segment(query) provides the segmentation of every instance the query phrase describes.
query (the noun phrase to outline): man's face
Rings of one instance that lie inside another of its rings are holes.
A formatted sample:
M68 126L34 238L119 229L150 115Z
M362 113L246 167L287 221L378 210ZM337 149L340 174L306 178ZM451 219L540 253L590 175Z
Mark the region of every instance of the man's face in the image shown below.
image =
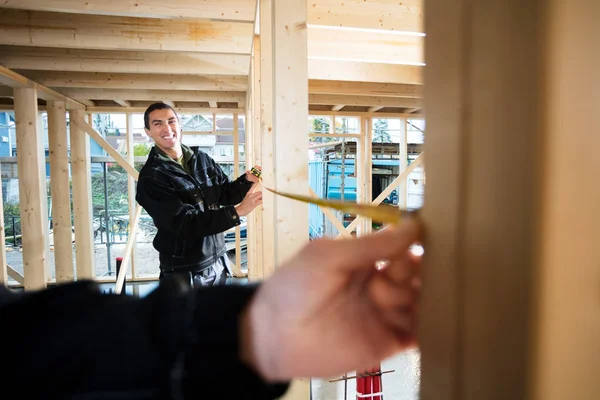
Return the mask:
M168 153L168 150L180 148L180 143L181 133L179 123L177 117L173 111L169 109L161 109L152 111L149 115L149 123L150 129L145 129L148 136L154 141L156 145L164 151Z

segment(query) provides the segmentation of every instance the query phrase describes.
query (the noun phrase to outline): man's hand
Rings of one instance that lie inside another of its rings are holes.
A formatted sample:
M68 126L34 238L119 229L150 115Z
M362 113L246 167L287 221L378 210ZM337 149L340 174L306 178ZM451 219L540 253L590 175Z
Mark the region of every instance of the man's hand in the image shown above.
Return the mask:
M356 370L363 370L400 351L416 345L416 312L420 259L408 251L411 245L421 239L421 227L418 220L412 218L405 221L398 227L388 228L376 234L356 239L339 240L323 239L313 241L263 283L250 304L241 317L241 358L268 381L287 380L298 377L328 377ZM376 268L376 262L387 261L383 268Z
M253 174L250 170L246 170L248 171L245 171L245 177L247 181L254 183L259 182L259 178ZM254 168L255 168L260 171L261 171L261 167L257 165L255 165Z
M241 203L235 207L237 213L240 217L248 215L252 211L258 206L262 203L262 191L255 191L259 183L256 181L246 195Z

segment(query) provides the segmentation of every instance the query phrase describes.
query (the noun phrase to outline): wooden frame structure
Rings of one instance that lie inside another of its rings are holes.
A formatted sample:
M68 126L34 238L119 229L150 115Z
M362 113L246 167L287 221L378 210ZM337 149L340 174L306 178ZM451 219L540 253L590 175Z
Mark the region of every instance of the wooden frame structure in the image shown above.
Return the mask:
M310 193L306 182L307 115L360 116L357 162L359 200L370 199L370 148L373 117L415 118L427 111L427 189L423 216L427 230L420 328L422 360L421 398L440 400L502 399L593 400L599 397L600 340L598 227L600 192L593 182L599 171L597 120L600 61L596 41L600 8L597 2L549 0L494 0L486 2L426 0L426 16L420 0L313 1L273 1L215 0L202 2L143 0L135 3L65 0L7 0L0 7L0 108L16 111L19 168L22 172L19 190L22 199L24 275L6 265L4 240L0 240L0 282L13 278L28 291L48 285L47 216L42 177L43 155L37 116L42 109L48 113L54 228L58 282L95 277L91 212L89 135L130 173L129 190L133 194L135 175L130 138L126 156L113 149L85 118L92 113L137 113L154 101L167 101L181 112L246 115L246 161L263 165L265 184L276 189ZM264 206L249 218L249 278L261 280L308 240L306 206L265 195ZM286 398L309 399L308 380L297 380ZM359 219L349 229L368 234L369 222ZM134 229L140 213L130 195L130 215ZM74 218L76 242L75 261L71 253L71 214ZM402 170L393 190L423 158ZM71 155L67 154L66 113L69 113ZM72 172L73 211L69 201L68 166ZM126 246L131 257L135 234ZM117 277L118 291L126 272Z

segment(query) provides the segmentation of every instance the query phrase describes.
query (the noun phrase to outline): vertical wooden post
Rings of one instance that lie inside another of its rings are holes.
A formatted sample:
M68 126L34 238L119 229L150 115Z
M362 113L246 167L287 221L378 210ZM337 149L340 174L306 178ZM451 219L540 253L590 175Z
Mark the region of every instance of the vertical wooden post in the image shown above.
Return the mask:
M423 212L427 233L419 325L422 368L421 395L422 400L528 399L555 400L569 398L587 400L599 398L600 314L598 310L600 242L600 191L594 183L600 169L598 125L600 60L598 53L600 6L598 2L542 0L497 0L484 2L428 0L425 16L427 36L425 82L425 113L427 120L427 185Z
M136 182L135 178L128 174L128 196L129 218L129 231L128 236L134 235L133 228L133 222L136 215L136 209L137 203L135 199L136 191ZM133 119L130 112L126 113L126 124L127 132L126 136L127 160L131 165L134 165L134 150L133 127ZM135 262L136 242L133 242L130 258L131 262L131 269L132 279L136 279ZM122 266L126 268L126 264Z
M263 163L268 174L265 178L265 185L283 191L308 194L308 143L306 136L308 113L307 40L307 0L297 0L284 2L269 0L260 0L261 36L261 97L263 105ZM270 267L280 264L290 257L308 242L308 205L299 202L265 193L265 215L263 228L264 232L273 228L273 237L264 236L264 264ZM290 399L310 399L310 379L295 380L286 397ZM272 255L267 248L269 242L275 244Z
M408 145L407 130L407 126L408 122L406 117L401 117L400 124L401 129L400 133L399 152L399 175L403 173L407 169L408 165ZM398 205L399 209L406 209L408 203L407 184L407 179L403 179L399 184L397 189Z
M49 101L47 107L49 148L51 183L52 209L52 217L56 282L74 281L73 251L72 240L71 201L69 181L69 170L66 115L66 103L62 101Z
M4 204L2 189L1 191L2 178L0 174L0 285L4 284L5 286L8 281L7 266L6 249L5 236L4 213L3 203Z
M263 161L263 135L261 127L262 116L261 97L261 37L254 35L254 54L252 68L253 75L252 80L252 101L253 107L252 111L253 121L252 143L254 164L261 165L264 171L266 170ZM249 276L251 280L261 280L264 276L264 266L263 247L264 236L263 231L264 227L263 214L263 207L259 207L253 212L254 232L255 232L253 241L254 249L252 252L254 261L251 268L249 264ZM264 191L264 188L259 188Z
M91 185L90 146L90 139L86 133L77 127L71 121L70 126L71 158L73 203L73 209L75 232L75 241L76 271L78 279L95 279L94 239L93 235L92 212ZM76 119L85 120L85 110L70 110L70 120Z
M275 143L273 130L274 124L274 105L275 99L273 70L274 64L274 47L273 20L272 16L274 4L272 0L260 0L259 6L260 12L260 91L260 119L262 149L262 177L264 185L271 188L275 188L275 163L273 149ZM260 278L264 279L272 274L275 268L275 198L265 191L263 198L262 216L263 226L263 233L262 237L263 251L262 274Z
M548 50L541 64L547 69L544 73L545 81L540 97L544 107L541 126L544 143L543 166L539 235L538 264L536 269L534 309L534 328L531 336L533 376L531 398L538 400L558 400L567 399L594 400L600 398L600 281L600 208L600 188L596 183L600 169L600 144L598 112L600 108L600 57L598 42L600 35L600 3L580 0L563 1L549 0L544 3L544 14L547 18L547 29L542 47Z
M47 217L46 219L43 205L46 201L45 189L45 178L42 174L45 159L42 152L43 144L38 126L37 90L29 88L14 88L14 94L17 149L17 158L19 174L19 195L23 252L24 284L25 289L39 289L45 287L48 279L47 272L46 245Z
M240 170L239 165L240 161L239 152L239 116L236 112L233 115L233 164L234 162L233 173L234 179L240 175ZM235 263L237 268L238 273L241 273L241 230L239 225L235 229ZM247 215L247 219L251 218Z

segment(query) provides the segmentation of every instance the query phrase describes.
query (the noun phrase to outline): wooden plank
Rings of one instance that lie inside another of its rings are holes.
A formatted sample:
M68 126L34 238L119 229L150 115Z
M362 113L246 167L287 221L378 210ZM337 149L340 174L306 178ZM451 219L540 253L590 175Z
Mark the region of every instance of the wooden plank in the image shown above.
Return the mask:
M531 376L531 399L555 400L570 399L593 400L600 398L600 339L599 285L600 281L600 252L597 245L600 241L599 209L600 188L594 183L600 170L598 123L600 100L598 89L600 85L598 48L600 3L575 0L567 2L552 1L544 2L544 15L548 17L545 47L548 51L540 62L547 70L543 75L546 84L540 95L546 107L542 119L544 147L540 216L541 220L538 252L540 264L536 270L535 306L532 312L534 326L529 356L533 364Z
M54 88L60 87L83 88L125 89L130 91L134 89L155 90L208 91L245 91L247 87L246 76L223 76L219 75L211 76L160 74L127 74L84 72L19 70L17 72L40 84Z
M132 164L127 161L121 154L106 141L107 140L82 118L70 118L71 125L76 127L86 133L112 157L113 157L118 164L132 177L137 180L139 173Z
M307 36L307 0L287 1L284 7L281 1L260 0L261 38L266 37L265 41L261 43L262 63L261 79L263 104L263 140L263 164L268 157L269 166L264 168L271 173L269 181L265 180L265 185L284 192L308 193L308 141L305 136L308 117ZM302 203L265 193L265 198L270 198L270 203L264 203L265 214L268 206L273 206L273 219L264 221L263 229L272 224L274 228L274 265L279 265L298 251L308 242L308 207ZM310 398L310 378L301 378L293 381L287 393L283 396L283 400L306 400Z
M91 179L90 150L90 140L81 127L76 121L83 121L85 117L85 112L80 110L71 110L70 115L70 136L73 209L75 236L75 249L76 273L77 279L94 279L96 273L95 269L94 246L92 216Z
M338 81L318 80L309 80L309 93L314 94L336 94L341 95L364 96L404 97L411 98L423 98L423 85L394 84L359 82Z
M308 78L319 80L333 80L388 83L417 84L423 84L423 78L424 66L408 65L392 64L358 61L349 61L330 59L312 59L309 55L308 64ZM4 56L0 53L0 62L4 61ZM364 54L363 59L369 56Z
M65 96L51 89L31 80L24 76L1 65L0 66L0 85L4 85L15 88L32 88L36 90L38 97L47 101L55 100L60 101L66 101L68 109L85 109L84 105Z
M397 32L379 31L350 30L333 27L326 27L310 26L308 30L308 57L315 59L357 61L361 62L418 65L424 65L424 37L410 34L398 34Z
M134 131L132 114L128 112L126 115L126 125L127 129L126 138L126 143L127 149L126 160L130 165L134 166L134 146L133 129ZM131 174L128 178L128 208L130 221L134 220L136 216L137 203L135 198L136 194L136 180ZM131 270L132 278L136 279L136 241L133 245L131 257ZM132 235L131 225L129 231Z
M240 177L240 170L239 165L240 161L239 148L239 114L235 113L233 116L233 156L234 160L233 173L234 178ZM247 274L243 273L241 269L242 262L241 257L241 231L240 226L236 226L235 231L235 263L236 267L234 270L234 274L238 277L247 277Z
M260 132L262 145L260 149L262 166L262 179L265 186L274 188L275 182L274 137L273 129L274 123L274 103L275 99L273 71L274 65L274 23L271 17L274 5L272 0L259 0L260 11L259 15L260 23L260 86ZM275 271L275 201L274 197L263 191L262 224L263 229L262 242L262 274L259 279L266 279Z
M23 253L24 289L31 290L45 288L48 280L47 271L47 256L46 247L47 215L44 208L46 200L46 182L42 175L44 165L41 150L43 146L40 132L38 128L37 91L33 88L14 88L18 170L19 168L19 194Z
M163 18L168 19L191 19L229 20L253 22L256 1L240 0L211 0L207 1L185 0L179 0L167 3L161 0L128 0L124 1L118 0L99 1L95 0L82 2L78 0L5 0L1 3L3 8L13 8L26 10L60 12L82 14L95 14L132 17Z
M141 214L143 208L138 204L136 207L134 217L130 225L130 233L126 245L120 270L116 280L115 293L119 294L122 292L129 264L136 239L139 221Z
M8 45L106 50L151 51L209 52L241 54L250 54L251 39L253 34L253 23L233 22L215 22L200 20L184 20L124 17L96 15L81 15L4 9L0 15L0 44Z
M187 107L174 107L174 108L178 114L193 114L197 113L204 114L214 113L218 115L226 114L230 114L243 111L243 109L233 108L221 108L215 109L211 108ZM112 107L106 107L96 106L94 107L88 107L86 111L93 113L121 113L125 112L136 113L144 113L148 106L140 107L127 107L127 108L118 106ZM221 135L227 133L218 133ZM186 134L186 131L181 133Z
M308 20L310 24L315 24L332 26L353 27L368 29L375 29L416 32L424 32L423 21L423 0L405 0L400 2L395 0L320 0L311 3L308 9Z
M176 52L172 51L167 52L121 51L77 49L45 48L37 48L18 46L5 46L0 46L0 63L6 67L15 70L45 70L110 73L163 74L218 75L248 75L249 55L239 54ZM410 70L401 75L408 77L412 76ZM393 75L393 70L388 73Z
M263 163L263 137L261 127L262 116L261 97L261 73L261 38L255 34L254 40L252 72L252 142L253 156L254 164L259 165L265 170ZM252 280L256 281L264 277L263 245L263 207L261 206L254 211L255 238L253 241L254 249L252 253L254 256ZM257 25L261 22L259 18ZM249 266L249 275L250 273L250 264Z
M69 167L66 116L66 102L53 101L48 103L47 111L50 166L52 206L52 220L54 243L54 254L55 274L57 282L66 282L74 280L73 250L72 242L71 199L69 180Z
M547 80L539 67L544 64L539 58L540 49L547 47L541 40L540 21L546 13L542 1L499 0L486 2L485 6L468 1L431 0L427 3L426 24L427 33L425 87L427 122L426 202L422 213L427 229L426 255L422 271L424 291L421 296L419 339L421 351L421 396L422 400L532 399L529 384L531 360L527 345L534 338L530 330L532 323L531 305L533 286L534 243L539 240L537 229L540 151L543 147L539 141L540 82ZM543 93L544 98L551 98L553 94ZM567 398L577 398L571 391Z
M6 285L8 281L8 277L6 251L5 233L4 214L4 202L3 197L2 190L0 190L0 285ZM2 178L0 174L0 186L2 183Z
M386 107L409 107L422 104L423 100L418 98L394 97L363 96L347 95L325 94L309 94L309 104L327 105L342 104L350 106L380 106L381 108ZM335 112L340 110L331 110Z
M244 102L245 98L245 92L235 92L180 90L150 90L140 89L134 90L93 88L95 89L67 88L61 88L57 91L67 96L76 99L111 100L140 101L159 101L168 100L180 102L180 101L203 102L213 101L222 102Z

